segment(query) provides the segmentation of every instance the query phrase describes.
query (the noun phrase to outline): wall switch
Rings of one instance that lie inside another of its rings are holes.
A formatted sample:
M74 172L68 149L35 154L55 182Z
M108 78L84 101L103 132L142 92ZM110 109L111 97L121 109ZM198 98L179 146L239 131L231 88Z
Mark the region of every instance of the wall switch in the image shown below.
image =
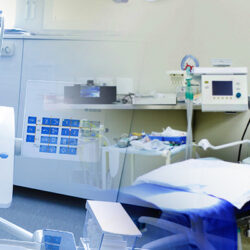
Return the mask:
M14 55L15 48L14 43L8 41L4 41L2 46L1 55L1 56L5 57L9 57Z

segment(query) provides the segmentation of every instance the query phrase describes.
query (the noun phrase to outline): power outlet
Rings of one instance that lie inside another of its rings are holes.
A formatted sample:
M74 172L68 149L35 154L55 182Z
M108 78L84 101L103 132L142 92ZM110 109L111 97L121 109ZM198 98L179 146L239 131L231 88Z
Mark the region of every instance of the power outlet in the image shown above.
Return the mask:
M4 41L2 46L1 55L1 56L6 57L10 57L14 55L15 49L14 43L6 41Z

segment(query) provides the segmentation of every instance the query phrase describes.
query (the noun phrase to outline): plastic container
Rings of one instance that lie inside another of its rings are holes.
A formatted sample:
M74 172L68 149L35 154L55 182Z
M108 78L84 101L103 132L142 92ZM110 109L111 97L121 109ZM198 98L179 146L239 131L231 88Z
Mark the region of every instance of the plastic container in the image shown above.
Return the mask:
M164 141L168 141L172 143L179 144L186 144L186 136L181 136L183 137L163 137L164 139Z
M149 135L147 136L151 139L149 140L155 140L164 141L164 137L162 136L153 136Z
M168 137L160 136L156 136L146 135L151 139L149 140L153 140L157 139L156 140L169 142L175 144L186 144L186 136L176 137Z
M122 250L135 249L135 244L137 237L141 237L141 233L135 225L120 203L113 202L91 201L87 201L86 206L87 211L85 221L83 233L83 237L80 241L80 247L90 250Z

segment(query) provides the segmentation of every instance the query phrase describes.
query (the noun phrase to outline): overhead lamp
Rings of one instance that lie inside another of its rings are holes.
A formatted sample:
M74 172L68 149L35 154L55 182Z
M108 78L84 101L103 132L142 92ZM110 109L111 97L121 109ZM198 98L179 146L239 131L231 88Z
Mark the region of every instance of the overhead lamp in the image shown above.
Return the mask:
M113 0L114 2L119 3L126 3L130 0ZM158 0L156 0L144 0L148 2L154 2Z
M119 3L127 3L129 1L127 0L113 0L114 2Z

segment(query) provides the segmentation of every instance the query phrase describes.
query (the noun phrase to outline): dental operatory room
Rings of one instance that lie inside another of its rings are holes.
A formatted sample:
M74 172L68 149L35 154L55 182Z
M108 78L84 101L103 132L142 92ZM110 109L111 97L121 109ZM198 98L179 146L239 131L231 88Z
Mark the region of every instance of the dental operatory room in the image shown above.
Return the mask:
M250 83L248 73L250 66L250 0L0 0L0 250L250 250Z

